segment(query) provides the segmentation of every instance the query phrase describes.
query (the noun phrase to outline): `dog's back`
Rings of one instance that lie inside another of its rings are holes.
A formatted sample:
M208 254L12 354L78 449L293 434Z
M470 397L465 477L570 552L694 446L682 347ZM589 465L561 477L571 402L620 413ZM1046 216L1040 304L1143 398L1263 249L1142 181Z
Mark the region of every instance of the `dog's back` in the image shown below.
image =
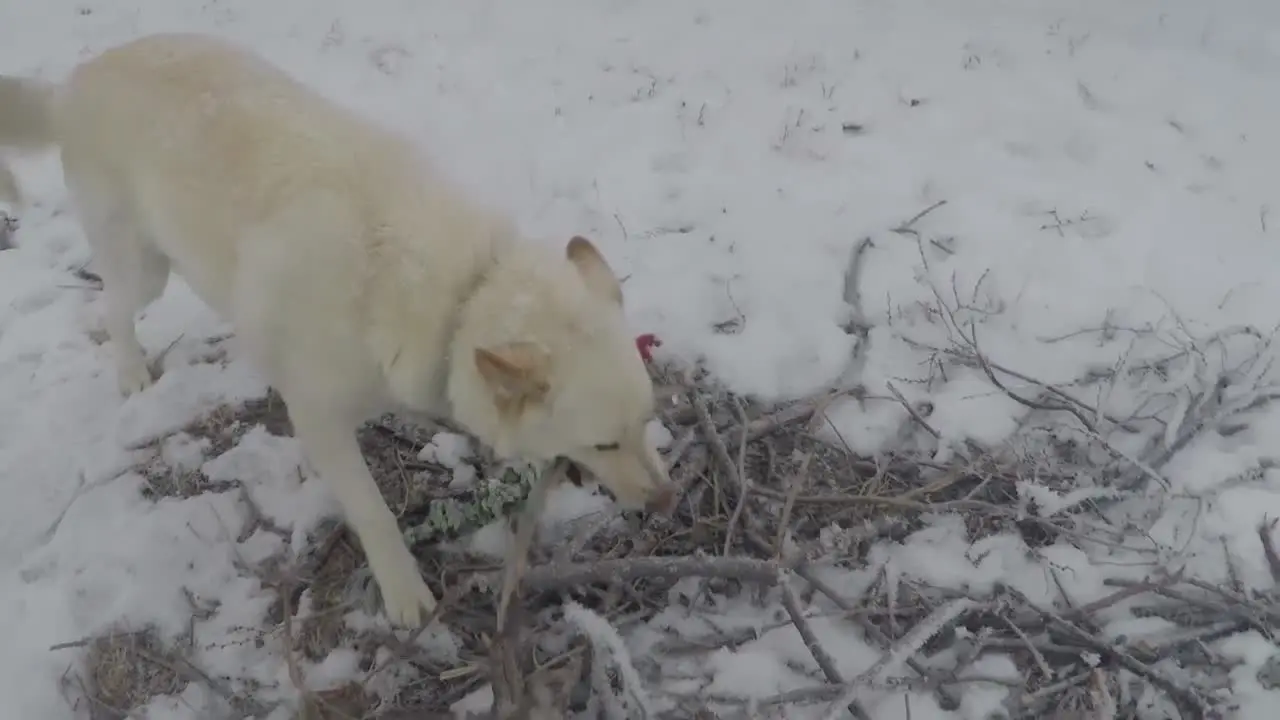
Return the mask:
M69 182L78 196L91 204L98 197L111 204L110 212L130 212L133 221L216 310L234 318L232 299L241 245L252 230L299 203L319 206L327 193L359 215L361 203L386 200L368 195L415 187L413 157L406 144L314 92L256 56L212 38L195 35L162 35L147 37L110 50L75 69L62 90L57 129ZM335 208L311 208L318 218Z
M61 88L54 117L68 182L97 255L140 258L136 264L172 265L208 304L229 320L270 375L281 380L317 371L316 352L329 358L325 373L351 379L353 396L367 397L384 378L368 343L404 344L409 321L393 317L404 308L427 366L443 361L446 328L462 295L497 244L511 234L504 221L474 205L430 169L410 142L320 95L256 55L219 40L199 35L168 34L145 37L105 52L78 67ZM135 305L148 301L157 282L126 267L117 272L118 284L143 287ZM425 368L408 382L424 396L435 368ZM94 240L95 226L114 224L107 237ZM143 246L142 252L119 246L133 241ZM378 298L379 293L402 293L394 298ZM300 358L301 345L312 349Z

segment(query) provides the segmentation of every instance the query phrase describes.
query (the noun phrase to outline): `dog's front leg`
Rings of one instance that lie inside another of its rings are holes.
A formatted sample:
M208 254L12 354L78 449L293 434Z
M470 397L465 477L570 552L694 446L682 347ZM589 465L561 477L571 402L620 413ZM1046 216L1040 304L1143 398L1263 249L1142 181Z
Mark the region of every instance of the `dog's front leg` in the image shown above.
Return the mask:
M348 524L355 532L366 553L374 578L379 587L388 617L394 624L418 628L435 607L435 598L423 579L415 559L405 544L395 518L382 496L368 469L355 437L354 428L336 421L331 411L289 407L296 433L311 464L337 496Z

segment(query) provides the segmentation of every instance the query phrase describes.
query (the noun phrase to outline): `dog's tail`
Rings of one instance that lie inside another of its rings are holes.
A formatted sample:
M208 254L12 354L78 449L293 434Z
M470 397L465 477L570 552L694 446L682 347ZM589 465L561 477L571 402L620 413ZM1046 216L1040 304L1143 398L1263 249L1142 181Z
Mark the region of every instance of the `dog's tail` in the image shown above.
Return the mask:
M54 89L52 85L31 79L0 75L0 150L7 147L22 150L37 150L47 148L57 143L54 118ZM22 201L16 180L7 165L0 161L0 200L15 203Z
M10 147L22 150L35 150L49 147L57 142L54 119L54 86L37 80L10 76L0 75L0 147Z

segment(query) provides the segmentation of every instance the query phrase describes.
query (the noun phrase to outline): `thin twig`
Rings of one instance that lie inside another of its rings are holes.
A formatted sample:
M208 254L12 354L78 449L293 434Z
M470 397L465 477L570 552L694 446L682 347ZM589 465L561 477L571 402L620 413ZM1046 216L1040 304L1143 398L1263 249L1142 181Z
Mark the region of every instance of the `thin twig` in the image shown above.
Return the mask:
M787 563L739 557L633 557L586 563L551 563L529 568L521 583L530 590L543 591L602 582L621 583L643 578L660 579L674 581L686 576L726 578L769 585L776 583L778 571L787 567Z
M723 547L722 554L727 556L731 550L734 531L748 503L752 484L747 478L745 470L745 461L747 441L746 433L742 433L739 443L735 473L741 488L736 505L727 525ZM733 404L735 413L744 428L747 424L747 418L741 405L735 397Z
M871 237L861 239L851 253L844 277L843 299L851 307L851 318L845 330L865 339L871 328L871 324L867 319L864 311L860 290L863 262L866 252L872 245Z
M1280 519L1269 520L1265 515L1258 526L1257 530L1271 576L1274 583L1280 583L1280 556L1277 552L1272 537L1272 533Z
M1014 633L1027 649L1032 656L1044 679L1047 680L1053 678L1054 674L1045 658L1032 642L1025 632L1008 618L1002 615L1001 619L1010 630Z
M886 382L887 387L890 392L897 400L916 423L936 439L941 439L940 433L929 424L894 385L892 382Z
M802 640L827 680L834 684L843 685L845 682L833 660L823 647L804 616L797 597L787 582L787 578L784 576L779 578L778 584L783 605ZM850 702L847 708L859 720L869 720L869 716L856 699Z
M802 564L793 570L797 576L803 579L833 602L840 609L852 614L860 610L857 606L842 596L828 584L816 576L811 566ZM878 626L863 615L854 615L855 620L871 640L883 649L891 648L893 641ZM959 707L960 699L950 688L940 686L938 692L941 697L944 709ZM904 661L908 668L924 678L929 678L931 674L928 668L913 656L909 656Z
M742 494L745 490L742 479L738 474L737 466L730 455L724 441L716 429L705 398L695 393L691 400L697 414L697 420L705 439L711 447L713 455L725 476L729 478L736 494Z
M918 236L918 232L914 231L914 225L929 214L948 203L945 199L934 203L919 212L906 221L890 230L897 234L912 234Z
M774 557L778 560L782 558L788 531L790 527L790 521L795 505L795 499L798 495L802 485L799 479L806 475L813 456L811 452L804 455L796 472L790 476L786 498L780 516L775 541Z
M1145 678L1191 712L1194 712L1199 720L1214 717L1208 702L1198 691L1168 677L1163 672L1134 658L1131 654L1112 644L1094 637L1073 623L1037 606L1024 596L1019 598L1039 614L1050 626L1059 630L1073 640L1104 656L1112 658L1128 671ZM1011 594L1017 592L1010 589Z
M976 604L968 598L957 598L936 609L883 655L879 660L853 680L844 694L830 706L823 716L823 720L838 720L841 710L845 709L863 687L869 682L874 684L880 682L906 660L920 650L931 638Z

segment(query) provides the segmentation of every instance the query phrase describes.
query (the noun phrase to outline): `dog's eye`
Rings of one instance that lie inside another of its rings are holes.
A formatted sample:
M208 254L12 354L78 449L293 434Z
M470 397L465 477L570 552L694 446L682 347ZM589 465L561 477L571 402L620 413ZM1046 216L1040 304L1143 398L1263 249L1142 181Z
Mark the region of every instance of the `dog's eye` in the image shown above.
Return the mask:
M595 445L594 450L601 452L617 451L621 445L615 441L611 443L604 443Z

